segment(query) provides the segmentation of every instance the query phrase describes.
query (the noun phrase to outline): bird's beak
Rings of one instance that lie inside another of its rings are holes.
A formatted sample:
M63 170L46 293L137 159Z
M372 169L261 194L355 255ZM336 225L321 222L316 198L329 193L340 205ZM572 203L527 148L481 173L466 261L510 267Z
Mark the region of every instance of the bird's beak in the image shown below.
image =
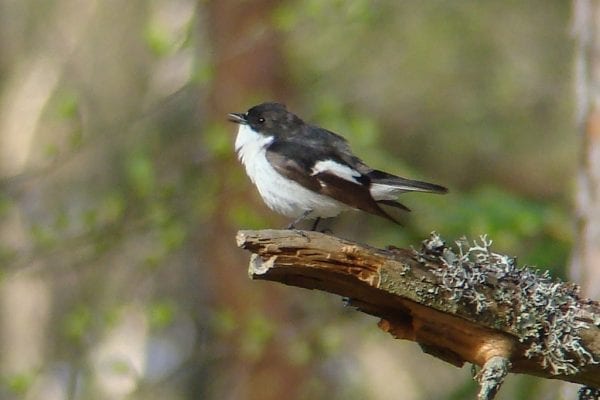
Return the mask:
M228 120L235 123L242 124L247 124L246 115L243 113L229 113L228 116Z

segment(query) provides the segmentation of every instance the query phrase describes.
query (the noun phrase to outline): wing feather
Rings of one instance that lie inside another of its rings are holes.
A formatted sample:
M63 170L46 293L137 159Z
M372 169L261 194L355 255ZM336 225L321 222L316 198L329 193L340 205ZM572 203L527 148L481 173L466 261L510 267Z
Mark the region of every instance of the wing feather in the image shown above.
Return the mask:
M275 141L268 146L266 153L267 159L276 171L285 177L294 181L306 188L315 192L332 198L350 206L385 218L397 223L399 223L381 208L371 195L370 190L370 178L357 171L355 175L348 172L356 170L351 165L345 162L338 156L336 151L326 148L313 147L297 143ZM321 168L315 169L315 167L321 160ZM323 163L324 159L330 163Z

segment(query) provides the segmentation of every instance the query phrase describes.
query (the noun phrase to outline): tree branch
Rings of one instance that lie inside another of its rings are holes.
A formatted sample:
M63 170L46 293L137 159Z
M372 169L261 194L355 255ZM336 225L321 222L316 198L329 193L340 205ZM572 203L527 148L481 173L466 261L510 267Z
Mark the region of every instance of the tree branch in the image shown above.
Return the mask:
M418 342L425 352L457 366L467 362L483 367L477 378L490 394L479 398L492 398L502 382L504 370L583 384L600 389L600 303L580 298L577 285L555 281L548 275L517 267L514 257L493 253L490 242L484 236L477 242L458 241L455 248L450 248L435 234L423 242L421 250L391 248L382 250L316 232L263 230L237 232L238 246L252 252L249 273L252 279L269 280L311 289L318 289L346 297L351 305L361 311L381 318L379 327L397 338Z

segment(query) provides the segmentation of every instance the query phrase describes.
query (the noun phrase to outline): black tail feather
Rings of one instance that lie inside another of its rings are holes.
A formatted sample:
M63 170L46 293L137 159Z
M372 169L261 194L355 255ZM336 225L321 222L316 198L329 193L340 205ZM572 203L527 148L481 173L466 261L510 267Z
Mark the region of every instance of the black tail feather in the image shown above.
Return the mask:
M394 200L378 200L377 203L393 207L406 211L410 212L412 210L411 209L400 203Z

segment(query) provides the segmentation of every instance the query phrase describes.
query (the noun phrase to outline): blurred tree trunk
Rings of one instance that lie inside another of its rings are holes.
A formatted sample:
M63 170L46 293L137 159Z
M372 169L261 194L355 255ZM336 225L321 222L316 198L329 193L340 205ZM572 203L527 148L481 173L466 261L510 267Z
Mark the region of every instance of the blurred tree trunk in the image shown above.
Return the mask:
M576 37L576 84L577 118L578 130L581 136L581 148L576 201L577 231L571 266L571 278L581 284L584 294L592 298L597 298L600 294L600 2L596 0L574 0L574 33Z
M208 235L204 252L199 258L215 260L208 275L212 281L209 286L214 288L215 309L231 311L235 319L236 331L221 335L217 340L226 350L209 389L212 398L227 399L297 399L306 375L306 367L292 366L287 356L288 352L278 332L285 331L284 326L292 323L287 304L278 288L266 286L258 287L246 277L247 256L236 249L234 239L237 226L233 226L231 215L234 204L248 205L255 196L247 181L237 179L242 173L242 168L235 158L233 144L237 128L225 121L228 112L245 111L252 103L272 99L282 99L288 93L279 34L271 25L271 15L280 2L272 0L241 2L237 0L213 0L208 3L208 18L214 74L207 112L207 124L224 130L223 134L230 136L231 156L215 157L213 174L218 186L215 209L210 222L205 228ZM266 327L268 344L256 353L246 351L261 332L251 332L253 318L274 326Z
M580 284L584 295L596 299L600 294L600 85L600 2L596 0L573 0L573 34L576 40L575 67L575 90L577 130L580 136L580 163L578 167L576 195L576 231L569 274L571 280ZM575 398L578 389L577 385L563 382L561 391L556 396L562 399Z

